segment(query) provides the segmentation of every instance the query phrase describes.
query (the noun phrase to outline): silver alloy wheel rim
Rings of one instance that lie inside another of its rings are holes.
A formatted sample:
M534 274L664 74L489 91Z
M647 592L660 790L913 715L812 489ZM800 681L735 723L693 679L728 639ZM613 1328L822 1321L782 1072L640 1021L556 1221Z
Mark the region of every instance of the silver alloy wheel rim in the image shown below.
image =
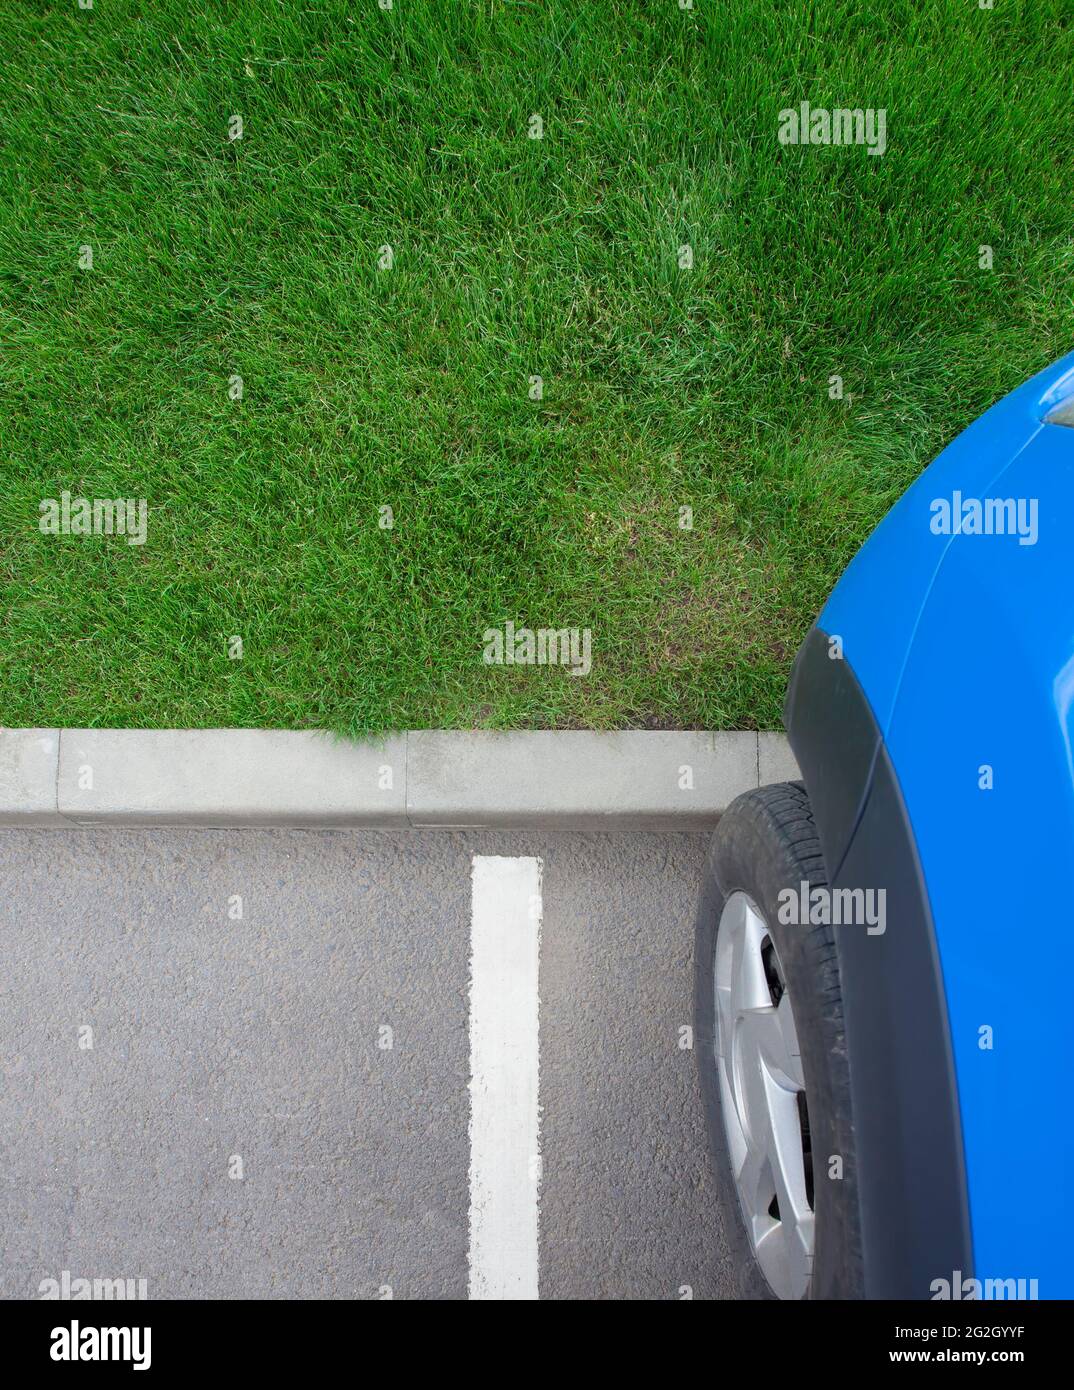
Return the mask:
M797 1300L806 1294L811 1276L814 1244L814 1216L806 1157L807 1131L803 1126L805 1084L790 996L781 986L784 978L765 920L745 892L734 892L726 901L720 919L714 963L715 1003L715 1047L724 1124L741 1211L759 1265L776 1297ZM780 983L773 988L773 968Z

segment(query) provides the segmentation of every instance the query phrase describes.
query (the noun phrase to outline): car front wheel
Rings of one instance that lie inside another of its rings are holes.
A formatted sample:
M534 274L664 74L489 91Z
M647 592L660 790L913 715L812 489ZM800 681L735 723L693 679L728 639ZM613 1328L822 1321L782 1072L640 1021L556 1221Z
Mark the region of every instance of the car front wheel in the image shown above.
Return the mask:
M861 1297L863 1286L848 1066L836 945L831 926L788 920L789 889L799 902L816 888L827 889L827 875L808 797L800 782L760 788L737 799L721 819L710 846L698 915L695 955L696 1053L722 1217L742 1296L785 1299Z

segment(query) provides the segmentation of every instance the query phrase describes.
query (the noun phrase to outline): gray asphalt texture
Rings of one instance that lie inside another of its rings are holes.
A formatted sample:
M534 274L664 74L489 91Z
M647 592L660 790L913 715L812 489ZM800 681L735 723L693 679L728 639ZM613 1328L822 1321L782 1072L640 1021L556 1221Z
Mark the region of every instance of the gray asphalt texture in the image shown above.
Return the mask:
M541 972L541 1297L662 1299L731 1297L732 1285L705 1149L693 1053L679 1044L691 1017L692 919L706 836L690 834L76 830L0 832L0 1297L34 1299L44 1278L146 1278L150 1298L359 1298L466 1298L468 1178L467 1008L471 855L536 853L544 860ZM233 894L243 897L241 921L227 916Z

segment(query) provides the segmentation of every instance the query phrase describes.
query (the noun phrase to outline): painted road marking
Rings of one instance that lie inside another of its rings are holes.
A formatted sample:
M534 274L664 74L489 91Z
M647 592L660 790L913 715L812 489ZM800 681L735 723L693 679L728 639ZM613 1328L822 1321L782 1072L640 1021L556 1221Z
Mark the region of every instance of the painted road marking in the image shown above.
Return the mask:
M469 1015L470 1049L470 1208L469 1297L475 1300L538 1298L538 1193L540 1177L538 1091L539 1071L539 941L542 911L540 858L472 856L471 969Z

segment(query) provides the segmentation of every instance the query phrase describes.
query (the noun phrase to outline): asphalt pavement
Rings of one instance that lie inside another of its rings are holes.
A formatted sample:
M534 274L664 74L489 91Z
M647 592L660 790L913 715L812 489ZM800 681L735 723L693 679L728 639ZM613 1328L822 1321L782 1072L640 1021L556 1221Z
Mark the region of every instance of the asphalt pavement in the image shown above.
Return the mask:
M540 1127L539 1262L541 1298L662 1299L731 1297L731 1280L707 1163L690 1033L692 919L706 835L690 833L67 830L0 831L0 1036L4 1082L0 1098L0 1297L37 1298L49 1279L143 1279L150 1298L464 1298L468 1296L471 864L475 855L538 856L542 862L539 988Z

